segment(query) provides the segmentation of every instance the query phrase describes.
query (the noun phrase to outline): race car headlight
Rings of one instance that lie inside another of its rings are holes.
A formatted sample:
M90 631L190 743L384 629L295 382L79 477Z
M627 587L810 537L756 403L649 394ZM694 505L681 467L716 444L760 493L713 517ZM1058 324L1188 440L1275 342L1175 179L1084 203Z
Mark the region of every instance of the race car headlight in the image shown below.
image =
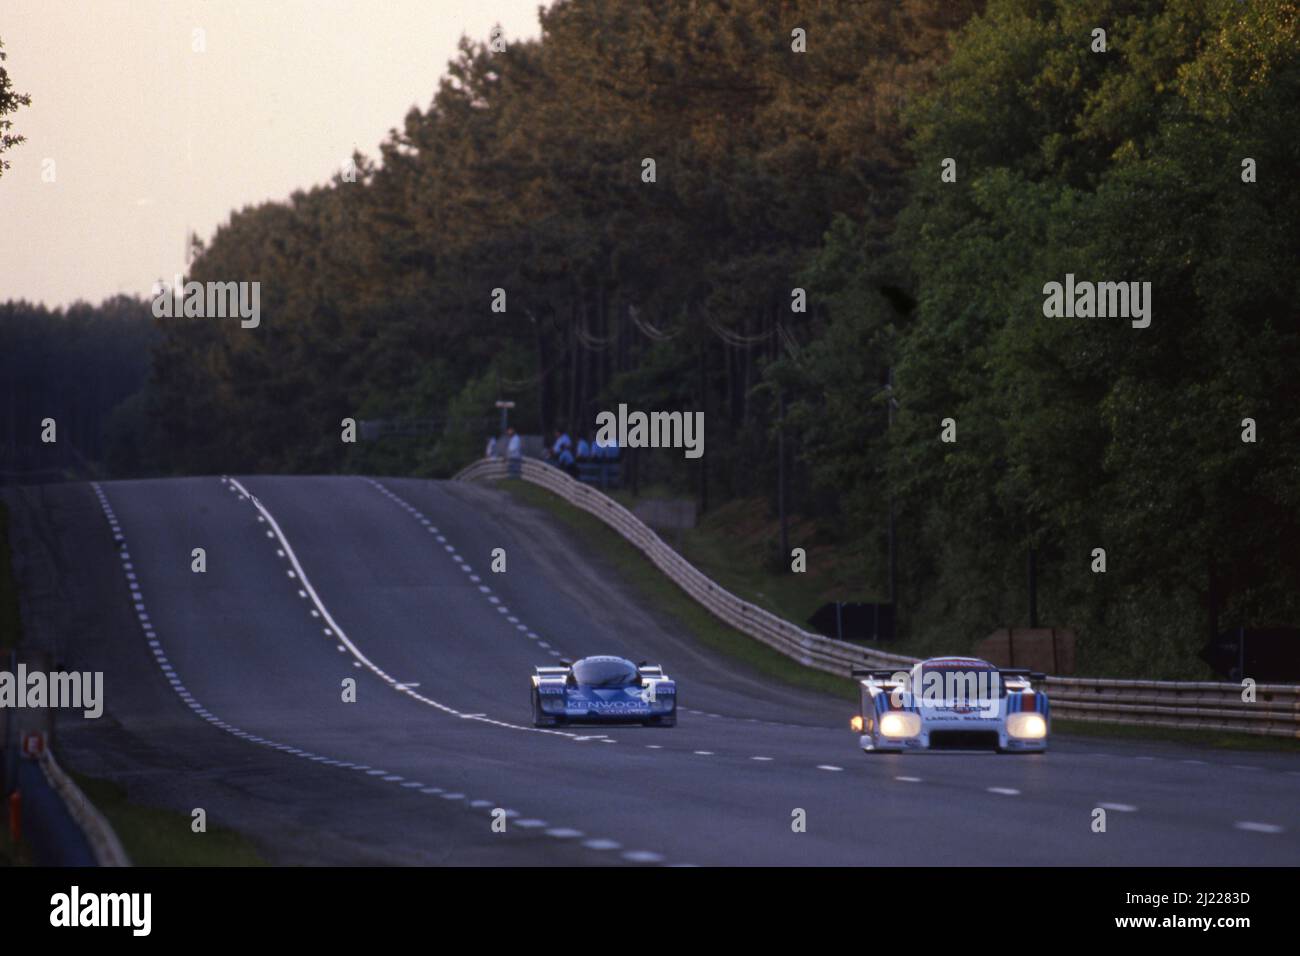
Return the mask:
M918 714L909 712L887 712L880 718L879 727L882 736L892 738L908 738L917 736L921 730L921 719Z
M1041 739L1047 736L1047 727L1045 719L1041 714L1033 712L1013 713L1007 717L1007 733L1011 736L1024 739Z
M854 732L861 733L864 728L864 723L861 715L856 715L852 717L850 722L851 728Z

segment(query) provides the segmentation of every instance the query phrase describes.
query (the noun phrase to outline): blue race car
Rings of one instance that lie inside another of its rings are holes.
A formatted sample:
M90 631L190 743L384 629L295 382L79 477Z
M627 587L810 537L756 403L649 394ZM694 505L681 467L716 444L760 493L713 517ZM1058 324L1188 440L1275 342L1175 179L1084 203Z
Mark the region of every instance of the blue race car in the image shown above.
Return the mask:
M637 722L650 726L675 726L677 713L676 683L665 675L661 666L645 663L635 664L624 658L612 656L590 656L572 663L562 661L560 666L539 666L532 677L531 702L534 726L541 727L571 722Z

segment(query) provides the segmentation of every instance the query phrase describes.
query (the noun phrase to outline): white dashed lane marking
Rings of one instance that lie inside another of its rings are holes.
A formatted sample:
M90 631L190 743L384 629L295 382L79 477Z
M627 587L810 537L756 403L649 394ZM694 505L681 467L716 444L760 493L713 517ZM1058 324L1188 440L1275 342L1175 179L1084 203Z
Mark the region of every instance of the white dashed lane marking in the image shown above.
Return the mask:
M1239 821L1233 825L1238 830L1268 834L1275 834L1283 832L1284 828L1278 825L1268 823L1249 821Z
M991 787L986 789L987 791L994 794L1009 796L1015 796L1020 794L1019 789L1000 787Z
M479 591L510 624L516 625L519 632L525 632L530 639L537 641L539 636L518 618L493 592L490 586L482 584L481 579L459 553L454 545L448 542L447 538L438 532L436 527L428 527L429 531L436 534L436 540L443 545L446 552L469 577L470 582L478 586ZM379 492L421 522L424 526L429 526L429 519L414 506L380 482L373 479L365 479ZM539 647L553 657L563 657L563 653L545 642L539 642Z
M661 862L665 859L661 854L650 851L629 851L621 854L622 858L634 862L650 863Z

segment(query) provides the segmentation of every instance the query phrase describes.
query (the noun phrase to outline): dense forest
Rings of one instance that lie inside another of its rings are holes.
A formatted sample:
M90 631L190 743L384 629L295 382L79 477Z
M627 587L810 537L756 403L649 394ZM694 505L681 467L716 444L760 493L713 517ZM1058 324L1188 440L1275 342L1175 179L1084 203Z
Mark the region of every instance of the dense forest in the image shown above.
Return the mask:
M638 481L696 495L702 504L777 493L840 538L868 542L866 577L887 596L889 512L897 520L899 625L911 637L960 642L1024 619L1026 556L1034 555L1043 623L1073 627L1125 673L1203 674L1194 654L1213 628L1300 623L1300 268L1300 8L1294 0L799 0L561 0L543 11L538 40L465 42L430 103L328 185L239 212L193 250L190 280L261 282L261 325L193 318L113 324L126 303L107 302L99 320L0 309L5 382L26 396L9 404L23 421L61 396L101 438L78 440L116 474L355 471L447 476L475 457L496 420L494 400L511 399L522 431L591 430L596 411L617 407L704 411L708 452L697 462L668 451L637 455ZM1044 285L1066 278L1150 284L1151 322L1044 316ZM114 374L37 384L33 355L81 347ZM344 444L339 423L345 418L431 421L430 435ZM153 359L131 398L119 388L147 347ZM117 326L126 345L95 344ZM23 334L19 315L45 331Z
M25 302L0 302L0 405L4 410L0 428L0 484L48 481L66 475L139 474L143 454L158 451L137 446L134 436L141 431L132 418L143 414L143 387L150 370L151 350L160 338L147 303L122 295L93 306L80 302L63 311ZM53 421L55 442L42 441L46 421Z

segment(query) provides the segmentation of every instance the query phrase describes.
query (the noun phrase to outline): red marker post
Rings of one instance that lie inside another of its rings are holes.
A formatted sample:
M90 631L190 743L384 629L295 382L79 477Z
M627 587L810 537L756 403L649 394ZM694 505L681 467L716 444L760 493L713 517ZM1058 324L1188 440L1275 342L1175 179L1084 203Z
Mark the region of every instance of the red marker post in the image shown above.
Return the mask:
M22 834L21 817L21 792L15 789L10 795L8 802L9 831L11 841L16 847L21 841Z

